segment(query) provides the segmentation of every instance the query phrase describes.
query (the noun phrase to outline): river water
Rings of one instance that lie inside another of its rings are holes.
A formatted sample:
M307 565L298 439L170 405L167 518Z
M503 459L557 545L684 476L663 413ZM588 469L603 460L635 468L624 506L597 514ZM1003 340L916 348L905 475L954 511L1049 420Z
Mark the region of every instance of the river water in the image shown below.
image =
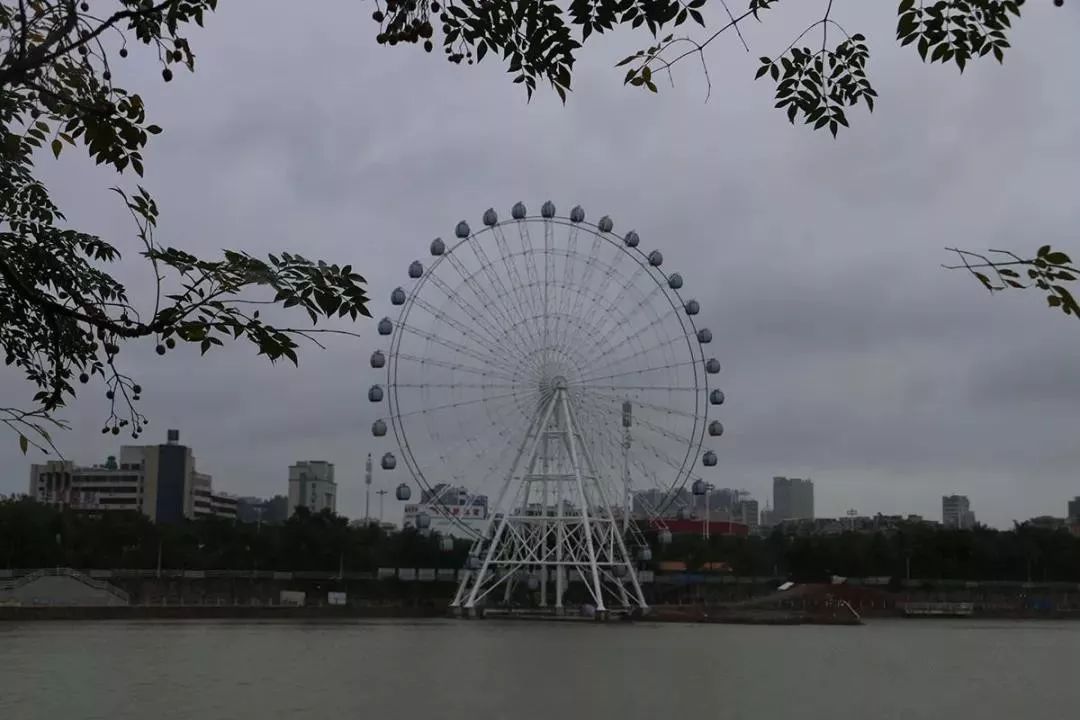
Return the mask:
M9 720L173 720L423 718L427 720L530 720L711 718L769 720L856 718L860 720L970 718L981 720L1062 719L1080 714L1080 623L940 621L875 621L863 627L764 627L713 625L612 625L451 620L420 622L121 622L0 624L0 719Z

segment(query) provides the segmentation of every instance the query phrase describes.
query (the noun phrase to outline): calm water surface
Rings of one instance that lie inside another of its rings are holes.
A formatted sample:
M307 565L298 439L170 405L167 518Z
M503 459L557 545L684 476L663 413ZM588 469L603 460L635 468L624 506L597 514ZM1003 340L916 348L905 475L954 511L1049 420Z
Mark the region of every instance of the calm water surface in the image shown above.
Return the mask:
M721 718L765 720L858 718L862 720L967 717L979 720L1054 719L1076 717L1080 706L1080 623L984 623L965 621L878 621L860 628L648 625L621 626L436 621L379 623L204 623L184 622L0 624L0 717L4 720L179 720L396 718L514 720Z

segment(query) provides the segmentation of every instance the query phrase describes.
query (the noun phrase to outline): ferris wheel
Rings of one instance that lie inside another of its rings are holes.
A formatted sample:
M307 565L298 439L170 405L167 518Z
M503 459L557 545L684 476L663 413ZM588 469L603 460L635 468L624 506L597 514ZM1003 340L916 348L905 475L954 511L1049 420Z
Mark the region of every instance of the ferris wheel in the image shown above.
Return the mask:
M708 328L697 328L698 300L682 298L683 276L665 272L662 252L643 250L636 231L616 235L611 217L589 224L580 205L563 218L548 201L536 216L518 202L502 222L493 208L484 212L479 230L459 221L452 241L432 240L427 261L415 260L408 267L409 284L393 289L390 299L397 312L376 325L389 345L372 353L369 364L386 375L368 390L368 399L384 410L370 428L375 438L395 439L397 447L382 454L382 469L404 468L421 491L411 520L416 527L474 540L453 605L468 611L525 594L534 604L559 610L571 585L598 610L646 607L637 572L651 558L641 527L656 529L662 541L671 539L662 519L692 499L685 487L702 481L697 473L718 463L706 442L723 434L722 423L709 419L709 408L724 403L724 393L709 384L721 364L704 352L714 337ZM396 496L409 501L412 487L403 481Z

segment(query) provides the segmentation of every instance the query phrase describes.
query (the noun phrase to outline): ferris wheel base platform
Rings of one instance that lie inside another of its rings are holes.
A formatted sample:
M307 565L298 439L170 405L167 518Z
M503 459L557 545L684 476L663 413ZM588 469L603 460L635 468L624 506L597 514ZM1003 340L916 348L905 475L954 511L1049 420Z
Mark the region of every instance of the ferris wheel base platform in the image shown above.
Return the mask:
M462 608L451 608L451 614L455 617L473 619L497 619L574 622L628 622L645 617L640 610L631 608L621 608L598 611L581 607L547 608L521 608L489 607L468 609Z

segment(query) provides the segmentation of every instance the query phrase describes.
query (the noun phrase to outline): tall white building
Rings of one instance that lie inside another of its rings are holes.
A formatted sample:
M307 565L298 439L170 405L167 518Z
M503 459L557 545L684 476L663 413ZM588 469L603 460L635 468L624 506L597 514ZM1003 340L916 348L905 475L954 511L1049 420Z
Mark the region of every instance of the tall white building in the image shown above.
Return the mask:
M305 507L312 513L318 513L325 510L336 513L336 483L334 479L334 464L324 461L300 461L289 467L288 516L292 517L297 507Z
M963 529L972 529L975 525L975 514L971 511L969 497L960 495L942 496L942 524L944 528Z

